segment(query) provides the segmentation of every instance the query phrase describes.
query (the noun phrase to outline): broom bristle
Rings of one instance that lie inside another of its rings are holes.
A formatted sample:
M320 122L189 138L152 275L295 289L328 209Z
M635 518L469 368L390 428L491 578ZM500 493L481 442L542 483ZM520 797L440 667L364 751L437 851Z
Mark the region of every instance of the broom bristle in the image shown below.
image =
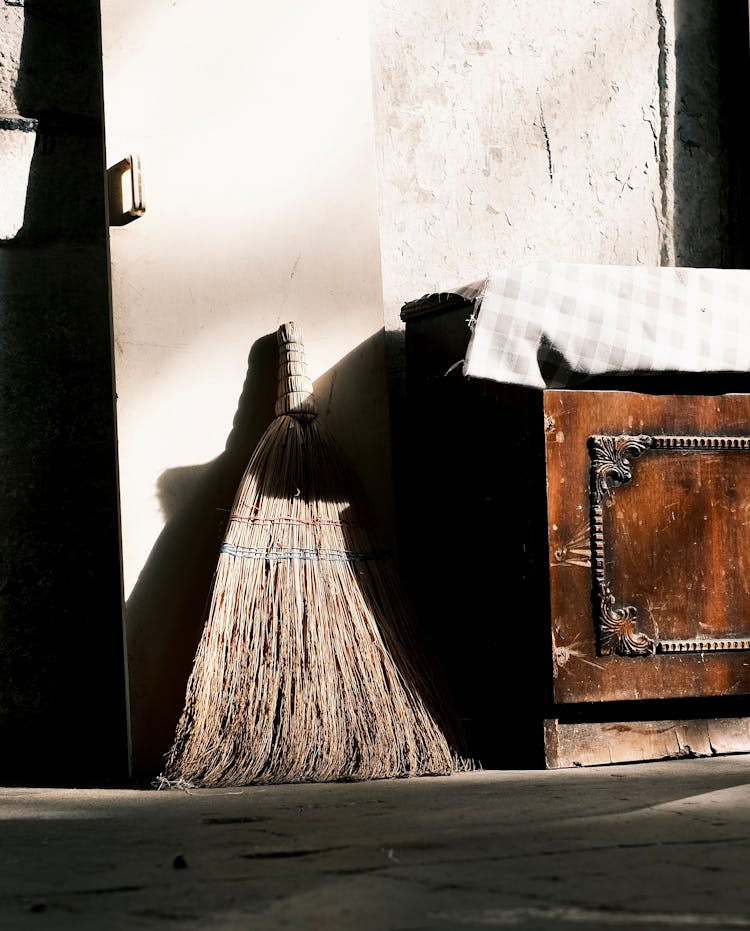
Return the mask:
M351 493L354 481L332 439L317 421L312 386L306 373L299 329L291 323L279 328L280 380L276 417L259 441L236 494L214 580L207 617L188 684L185 705L163 775L165 781L207 786L374 778L447 773L471 767L456 751L441 691L433 682L415 640L416 629L391 560L379 552L367 522Z

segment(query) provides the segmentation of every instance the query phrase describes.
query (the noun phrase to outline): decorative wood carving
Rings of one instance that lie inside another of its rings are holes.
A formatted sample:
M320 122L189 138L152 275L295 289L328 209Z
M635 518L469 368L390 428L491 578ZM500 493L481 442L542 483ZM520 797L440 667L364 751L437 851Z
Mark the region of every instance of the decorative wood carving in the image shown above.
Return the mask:
M588 444L590 463L590 527L595 606L598 610L597 625L598 651L601 655L646 656L658 653L691 653L750 650L750 636L694 639L653 639L637 628L638 609L634 606L619 604L606 576L605 559L604 504L616 488L630 482L633 476L632 461L648 451L671 450L719 451L730 450L750 450L750 437L738 436L627 435L597 435L589 436Z
M589 521L587 518L575 531L571 538L560 544L553 553L556 563L560 564L590 568L591 562L590 529Z

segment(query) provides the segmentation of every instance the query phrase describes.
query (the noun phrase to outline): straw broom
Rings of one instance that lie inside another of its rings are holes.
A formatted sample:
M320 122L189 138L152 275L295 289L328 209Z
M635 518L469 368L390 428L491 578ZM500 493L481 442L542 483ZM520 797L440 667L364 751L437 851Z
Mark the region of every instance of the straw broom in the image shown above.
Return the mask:
M415 624L402 593L392 561L379 552L359 502L353 501L353 480L334 442L319 423L298 326L291 322L279 327L279 386L276 415L259 442L244 475L233 504L214 579L206 620L187 687L185 703L160 783L213 787L243 784L370 779L447 773L471 767L457 752L452 722L417 641Z

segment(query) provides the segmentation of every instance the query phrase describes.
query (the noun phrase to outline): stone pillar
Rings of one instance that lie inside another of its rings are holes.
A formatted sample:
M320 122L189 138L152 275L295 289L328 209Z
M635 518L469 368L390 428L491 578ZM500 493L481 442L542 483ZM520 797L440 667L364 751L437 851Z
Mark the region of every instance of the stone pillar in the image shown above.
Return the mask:
M99 4L94 0L61 5L53 0L5 0L0 6L0 181L3 207L0 228L0 695L0 783L67 785L117 783L127 778L127 748L109 288L102 121Z

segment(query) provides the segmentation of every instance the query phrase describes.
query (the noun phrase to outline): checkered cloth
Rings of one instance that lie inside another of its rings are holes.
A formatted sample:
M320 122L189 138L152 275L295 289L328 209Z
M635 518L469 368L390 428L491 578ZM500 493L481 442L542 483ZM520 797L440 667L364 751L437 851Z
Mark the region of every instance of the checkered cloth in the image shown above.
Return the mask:
M704 372L750 372L750 271L730 269L602 266L549 263L508 268L489 275L478 289L475 282L464 290L473 299L472 332L463 368L466 376L537 387L569 387L592 375L609 373Z

